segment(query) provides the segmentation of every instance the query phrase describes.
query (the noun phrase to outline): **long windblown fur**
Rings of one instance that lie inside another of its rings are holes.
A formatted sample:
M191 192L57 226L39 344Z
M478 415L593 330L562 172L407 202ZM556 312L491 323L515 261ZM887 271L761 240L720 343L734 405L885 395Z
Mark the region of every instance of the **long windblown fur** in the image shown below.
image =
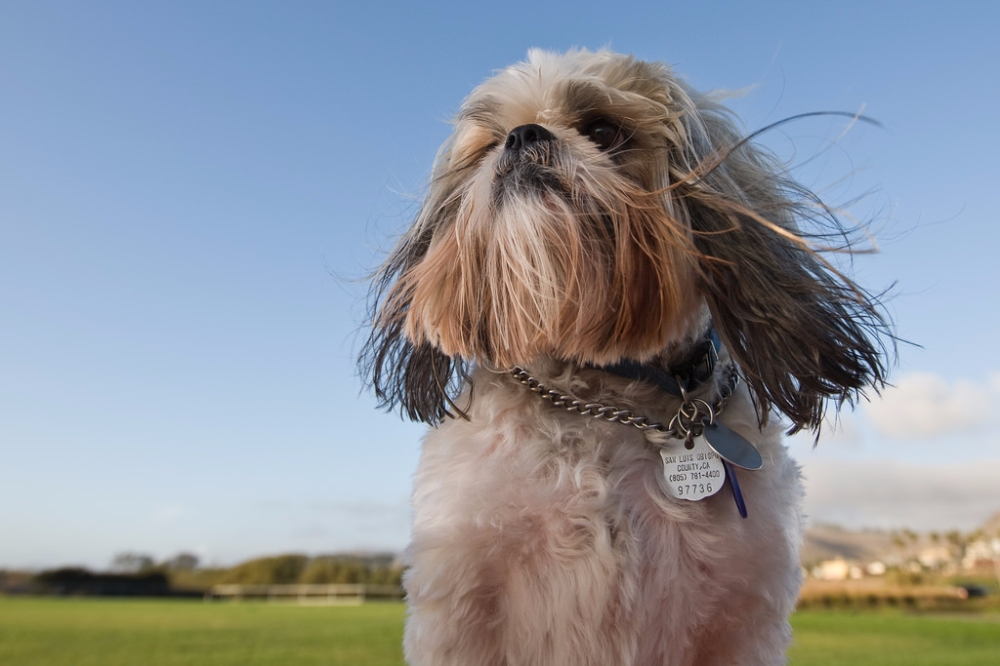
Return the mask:
M801 487L797 468L781 444L780 428L819 430L827 404L838 408L884 382L887 324L875 299L822 258L823 234L850 236L837 217L739 129L724 107L675 78L669 67L607 52L574 51L561 55L532 50L527 61L508 68L473 91L458 113L453 134L438 155L426 200L373 282L370 336L359 361L383 405L435 426L426 438L415 480L413 537L405 583L410 611L404 642L407 661L415 666L652 666L782 664L798 587ZM557 409L515 381L508 370L526 366L537 381L593 407L666 423L696 404L726 409L718 422L761 452L763 468L739 475L751 516L742 521L725 489L692 502L681 497L663 471L662 453L684 453L685 441ZM624 378L607 370L625 361L669 375L688 372L709 328L721 338L719 367L735 367L743 381L729 398L719 372L697 383L676 375L686 392L679 397L639 378Z
M725 108L691 90L664 66L599 52L582 59L577 78L562 82L562 92L578 126L612 108L632 137L613 165L586 154L551 156L547 171L567 193L566 200L547 198L544 220L529 220L531 206L488 211L488 185L471 174L502 142L508 127L498 127L490 105L529 106L534 100L502 99L503 90L534 74L526 68L511 68L473 93L460 112L454 135L438 157L429 198L375 280L373 330L362 356L362 366L385 406L399 405L409 417L435 424L448 413L473 361L503 368L551 353L577 361L601 363L627 356L641 360L655 355L692 320L685 316L695 298L705 298L715 324L752 390L762 420L773 407L791 419L792 430L820 428L826 405L852 401L867 387L880 387L884 381L886 324L876 300L824 262L798 225L822 216L835 226L836 217L790 177L773 158L742 137ZM588 224L559 225L558 220L587 217ZM531 200L538 193L526 187L520 196Z

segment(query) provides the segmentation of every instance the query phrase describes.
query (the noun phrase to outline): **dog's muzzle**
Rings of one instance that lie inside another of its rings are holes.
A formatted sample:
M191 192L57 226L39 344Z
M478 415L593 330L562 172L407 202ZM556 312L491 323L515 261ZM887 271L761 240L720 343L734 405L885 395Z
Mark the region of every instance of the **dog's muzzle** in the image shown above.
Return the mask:
M508 181L514 186L530 185L534 181L543 186L559 182L551 172L556 142L556 136L539 124L526 124L515 128L509 132L502 151L493 168L493 180L496 185L501 185Z

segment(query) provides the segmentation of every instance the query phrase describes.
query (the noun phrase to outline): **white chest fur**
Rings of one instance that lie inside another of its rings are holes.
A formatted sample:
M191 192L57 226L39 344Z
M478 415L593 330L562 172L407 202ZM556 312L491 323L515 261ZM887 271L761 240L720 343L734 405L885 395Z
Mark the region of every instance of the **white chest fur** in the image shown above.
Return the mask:
M469 421L452 419L428 434L415 481L413 540L405 582L411 611L405 645L413 664L710 664L781 663L788 636L786 618L795 601L799 582L797 550L800 534L798 471L779 441L776 426L759 433L746 395L738 393L727 410L727 424L750 435L766 460L763 469L741 477L752 517L743 521L725 492L694 503L675 498L666 485L658 448L649 445L639 431L562 412L528 394L482 380L476 383L479 393ZM761 632L761 622L780 626ZM755 619L751 629L744 620L749 612Z

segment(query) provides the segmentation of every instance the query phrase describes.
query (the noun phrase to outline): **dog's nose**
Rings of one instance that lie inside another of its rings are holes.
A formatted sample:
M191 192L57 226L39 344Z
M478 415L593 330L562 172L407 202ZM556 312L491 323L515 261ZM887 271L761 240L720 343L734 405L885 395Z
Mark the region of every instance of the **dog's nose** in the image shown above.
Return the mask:
M530 145L554 140L555 136L545 128L537 124L527 124L514 128L508 135L505 144L505 149L511 151L517 152Z

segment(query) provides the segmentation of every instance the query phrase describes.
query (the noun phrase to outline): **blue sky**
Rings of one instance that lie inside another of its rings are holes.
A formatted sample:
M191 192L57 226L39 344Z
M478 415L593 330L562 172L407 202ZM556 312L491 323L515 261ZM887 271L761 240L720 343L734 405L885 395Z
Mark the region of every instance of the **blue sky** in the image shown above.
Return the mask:
M789 125L763 138L776 152L798 163L797 175L835 204L867 194L850 212L871 222L881 253L856 259L857 278L874 290L895 283L888 305L902 337L922 346L901 346L892 390L843 419L841 429L813 450L806 439L791 444L808 477L810 518L863 526L971 529L1000 508L1000 444L995 406L1000 393L997 305L990 286L1000 281L995 205L1000 97L1000 10L986 3L856 2L625 2L585 3L324 3L320 2L0 3L0 566L106 565L117 551L130 550L166 557L186 549L221 564L261 554L403 547L408 535L407 501L422 428L377 411L354 371L365 311L364 279L412 215L449 119L470 89L496 70L523 58L528 48L606 47L671 64L696 87L744 91L730 103L751 130L798 112L862 110L882 123L881 130L828 118Z

